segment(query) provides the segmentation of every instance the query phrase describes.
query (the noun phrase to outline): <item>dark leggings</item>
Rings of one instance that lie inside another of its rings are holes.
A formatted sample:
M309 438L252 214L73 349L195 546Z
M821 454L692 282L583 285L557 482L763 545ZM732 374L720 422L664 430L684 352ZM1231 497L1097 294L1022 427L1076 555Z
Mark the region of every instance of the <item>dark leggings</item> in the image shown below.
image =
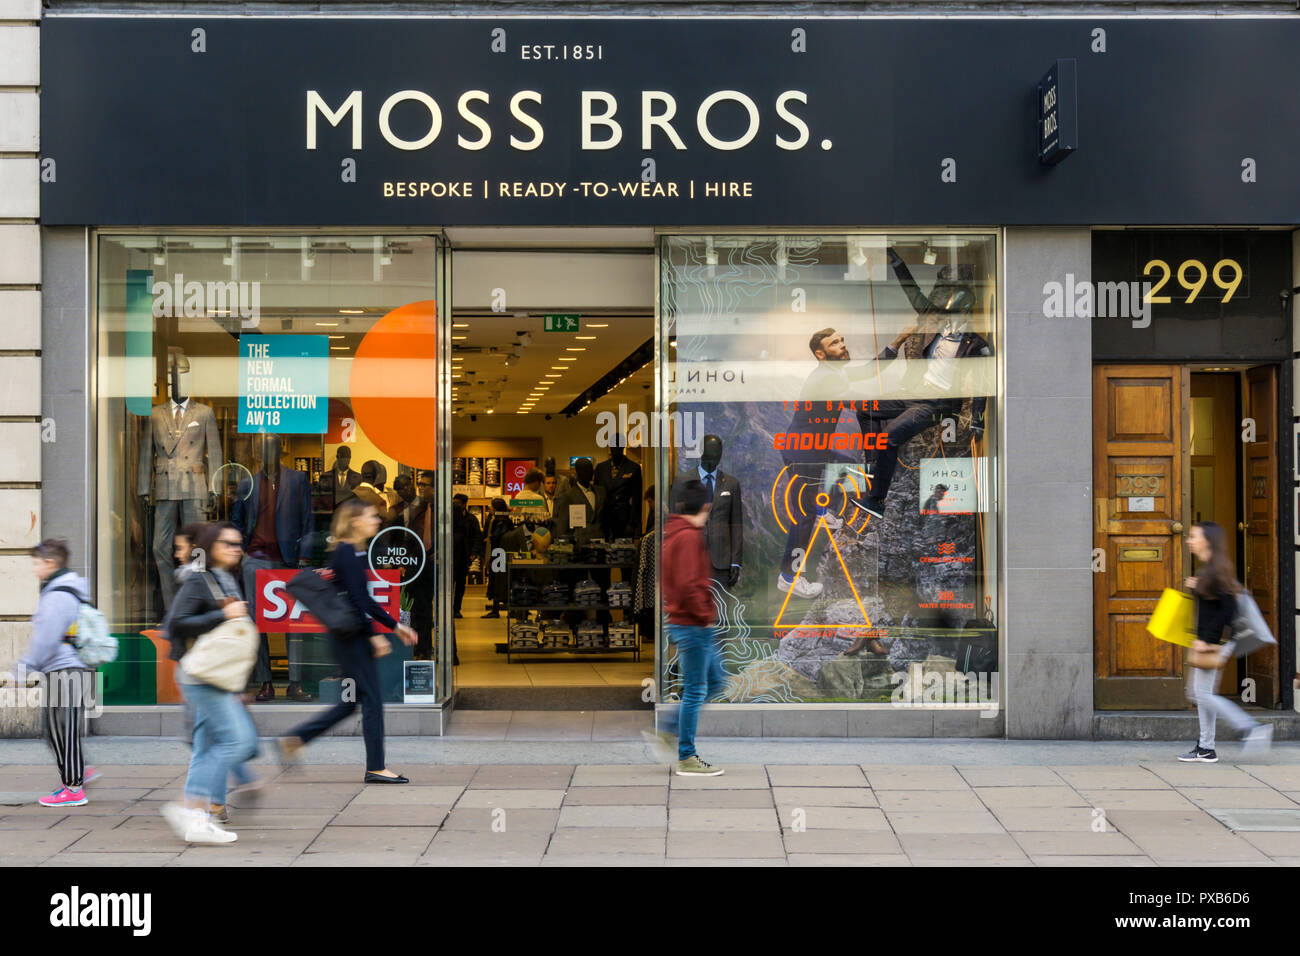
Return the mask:
M353 713L359 700L362 710L362 727L365 744L367 772L385 770L383 701L377 668L368 636L364 635L342 642L331 632L330 639L333 652L344 678L341 701L300 726L292 733L306 744Z

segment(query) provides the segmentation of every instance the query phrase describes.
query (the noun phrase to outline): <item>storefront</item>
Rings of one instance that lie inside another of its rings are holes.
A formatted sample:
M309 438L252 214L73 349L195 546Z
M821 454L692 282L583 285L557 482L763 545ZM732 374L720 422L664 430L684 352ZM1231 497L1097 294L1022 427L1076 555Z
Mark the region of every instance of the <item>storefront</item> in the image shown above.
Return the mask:
M1096 376L1127 361L1095 312L1053 312L1050 284L1118 280L1104 227L1197 225L1230 245L1229 227L1270 226L1268 251L1233 273L1218 252L1178 279L1230 285L1253 316L1289 285L1300 188L1281 170L1300 145L1297 127L1236 106L1251 88L1288 82L1296 24L1255 21L771 21L52 17L42 23L42 218L47 272L86 291L84 311L45 302L46 355L84 364L84 446L93 464L77 473L75 440L46 454L45 524L80 546L125 653L106 673L107 703L126 720L177 699L159 629L174 589L176 532L195 520L231 520L246 537L245 583L267 641L251 690L267 705L331 699L340 692L321 632L283 590L295 570L324 563L334 516L349 498L376 505L386 528L371 549L375 596L408 616L423 640L382 660L386 699L406 708L405 733L439 733L452 706L529 705L517 673L605 660L611 700L671 701L679 691L675 655L660 628L654 533L684 480L707 480L715 497L707 533L730 687L703 732L807 736L1091 736L1095 707L1118 707L1112 678L1180 674L1176 662L1108 664L1103 616L1129 624L1142 609L1094 602L1094 547L1170 557L1144 566L1138 598L1179 570L1172 542L1127 541L1094 519ZM1276 436L1290 421L1291 306L1283 296L1267 355L1184 348L1185 376L1232 364ZM1035 155L1039 80L1065 58L1077 61L1078 153L1053 167ZM1269 579L1282 653L1256 668L1275 704L1290 704L1294 593L1288 553ZM1179 78L1160 68L1213 37L1212 89L1193 111ZM1276 520L1294 523L1287 454L1243 461L1232 482L1266 471ZM1208 148L1189 120L1207 110L1219 117L1223 141L1260 146ZM519 496L532 467L556 477L555 498ZM1182 485L1150 492L1167 525ZM1271 389L1251 386L1249 361L1272 362ZM1166 121L1144 129L1136 88ZM486 540L466 546L468 513ZM1276 538L1245 546L1257 561Z

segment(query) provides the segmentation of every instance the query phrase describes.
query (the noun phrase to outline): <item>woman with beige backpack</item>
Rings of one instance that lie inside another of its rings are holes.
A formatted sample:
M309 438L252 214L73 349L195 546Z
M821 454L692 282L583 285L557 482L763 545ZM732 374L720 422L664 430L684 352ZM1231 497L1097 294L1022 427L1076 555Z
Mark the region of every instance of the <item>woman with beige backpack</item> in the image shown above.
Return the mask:
M246 687L256 656L259 638L242 595L237 570L243 554L241 533L235 525L226 522L203 525L194 543L203 567L188 576L174 599L169 628L171 638L185 647L177 679L193 715L193 749L182 802L163 806L162 814L179 838L192 843L232 843L238 835L221 827L212 817L224 818L228 777L256 754L257 736L252 721L237 695Z
M1215 721L1219 717L1243 735L1248 751L1265 748L1271 743L1272 727L1254 720L1232 699L1217 692L1223 666L1234 655L1234 623L1239 616L1239 602L1251 600L1235 577L1226 549L1226 537L1221 526L1213 521L1194 523L1187 538L1189 550L1200 563L1196 576L1187 578L1184 583L1195 599L1196 638L1188 654L1188 663L1192 666L1187 697L1198 707L1199 737L1194 749L1178 756L1179 761L1214 763L1218 761L1215 745Z

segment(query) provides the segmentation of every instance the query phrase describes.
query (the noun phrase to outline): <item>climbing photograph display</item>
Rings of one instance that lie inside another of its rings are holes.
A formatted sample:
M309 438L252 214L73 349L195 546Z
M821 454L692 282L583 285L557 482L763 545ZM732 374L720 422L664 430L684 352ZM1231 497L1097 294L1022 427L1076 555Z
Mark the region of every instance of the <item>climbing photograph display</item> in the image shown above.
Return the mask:
M685 481L701 480L712 504L704 530L712 565L717 634L729 684L719 700L737 702L857 702L926 705L989 704L998 697L997 488L997 238L989 233L697 236L665 238L661 249L662 401L671 429L705 435L697 453L676 444L661 466L670 511ZM675 649L667 642L661 650L663 691L670 700L679 689Z

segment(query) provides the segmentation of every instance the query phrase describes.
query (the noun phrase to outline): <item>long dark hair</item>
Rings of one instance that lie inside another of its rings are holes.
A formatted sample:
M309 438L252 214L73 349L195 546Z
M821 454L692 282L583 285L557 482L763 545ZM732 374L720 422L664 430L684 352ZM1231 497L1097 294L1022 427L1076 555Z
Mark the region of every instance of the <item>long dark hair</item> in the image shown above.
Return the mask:
M1236 578L1232 564L1227 553L1226 535L1223 529L1218 523L1211 521L1195 522L1193 526L1199 528L1210 547L1211 553L1209 559L1201 563L1196 575L1197 581L1196 592L1198 596L1209 599L1217 598L1226 593L1235 594L1242 589Z

